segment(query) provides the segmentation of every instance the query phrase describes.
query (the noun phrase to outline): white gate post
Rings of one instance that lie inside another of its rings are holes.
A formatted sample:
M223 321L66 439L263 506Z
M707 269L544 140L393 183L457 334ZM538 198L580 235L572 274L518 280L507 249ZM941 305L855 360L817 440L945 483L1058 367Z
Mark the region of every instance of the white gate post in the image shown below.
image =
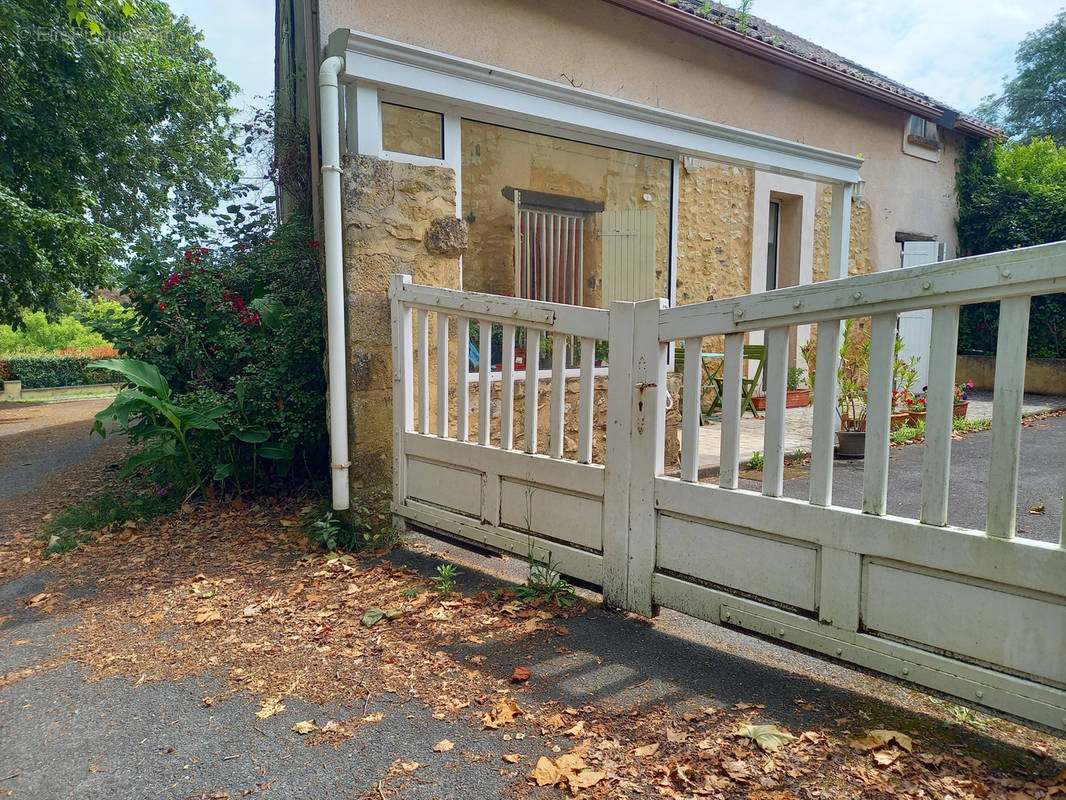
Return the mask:
M414 429L414 398L413 391L414 377L412 353L413 341L413 322L412 311L399 299L404 287L411 283L411 276L394 274L391 278L390 287L392 338L393 404L393 505L405 503L407 498L406 457L404 452L405 434ZM393 516L393 525L399 530L406 530L405 518ZM424 360L428 351L419 354ZM421 402L425 405L424 397Z
M652 575L655 566L656 516L654 497L655 478L664 473L666 366L667 347L658 340L659 312L667 304L662 298L634 303L615 301L610 308L608 408L603 551L603 603L651 617L656 611L652 599Z

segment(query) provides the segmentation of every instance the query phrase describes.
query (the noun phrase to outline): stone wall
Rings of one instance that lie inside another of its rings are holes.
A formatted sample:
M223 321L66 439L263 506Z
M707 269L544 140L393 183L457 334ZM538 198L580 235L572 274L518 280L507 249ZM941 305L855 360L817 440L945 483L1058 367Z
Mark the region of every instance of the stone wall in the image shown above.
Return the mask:
M455 229L455 181L452 169L409 165L366 156L344 158L342 180L346 299L351 481L354 488L385 482L391 477L392 426L391 323L387 292L392 273L410 274L415 282L446 288L460 288L460 262L464 231Z

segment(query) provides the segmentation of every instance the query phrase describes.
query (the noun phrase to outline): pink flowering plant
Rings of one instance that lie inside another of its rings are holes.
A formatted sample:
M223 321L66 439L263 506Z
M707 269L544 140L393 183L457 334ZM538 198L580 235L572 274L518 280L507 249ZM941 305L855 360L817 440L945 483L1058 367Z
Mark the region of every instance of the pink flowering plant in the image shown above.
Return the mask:
M98 433L106 432L103 422L117 422L143 450L127 464L127 472L148 472L154 484L196 489L208 497L259 489L298 470L307 474L321 470L324 457L324 396L322 306L318 253L305 222L297 217L277 226L269 215L249 219L252 210L230 206L230 216L242 218L196 246L152 248L132 262L126 293L136 314L134 324L105 332L119 346L121 358L98 363L118 372L136 384L99 415ZM148 385L138 384L134 376L153 375Z

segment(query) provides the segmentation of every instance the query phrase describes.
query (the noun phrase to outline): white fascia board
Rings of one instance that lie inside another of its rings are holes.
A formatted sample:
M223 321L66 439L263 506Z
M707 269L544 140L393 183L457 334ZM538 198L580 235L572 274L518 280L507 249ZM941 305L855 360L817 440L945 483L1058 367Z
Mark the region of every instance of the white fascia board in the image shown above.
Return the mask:
M500 122L512 126L525 121L539 130L617 147L676 157L686 155L834 184L851 184L860 180L861 158L728 126L580 89L357 31L339 29L330 36L330 52L343 48L346 79L379 87L412 99L422 98L489 122Z

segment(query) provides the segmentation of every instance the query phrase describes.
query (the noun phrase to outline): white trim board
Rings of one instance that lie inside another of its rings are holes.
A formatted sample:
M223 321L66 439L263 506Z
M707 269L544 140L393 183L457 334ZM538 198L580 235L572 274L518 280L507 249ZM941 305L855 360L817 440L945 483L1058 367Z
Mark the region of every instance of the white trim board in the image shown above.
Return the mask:
M539 132L579 138L592 143L674 157L689 155L834 184L852 184L858 181L861 158L720 124L568 86L354 30L338 29L329 36L328 54L342 56L345 63L342 79L457 108L487 122L511 125L531 124Z

